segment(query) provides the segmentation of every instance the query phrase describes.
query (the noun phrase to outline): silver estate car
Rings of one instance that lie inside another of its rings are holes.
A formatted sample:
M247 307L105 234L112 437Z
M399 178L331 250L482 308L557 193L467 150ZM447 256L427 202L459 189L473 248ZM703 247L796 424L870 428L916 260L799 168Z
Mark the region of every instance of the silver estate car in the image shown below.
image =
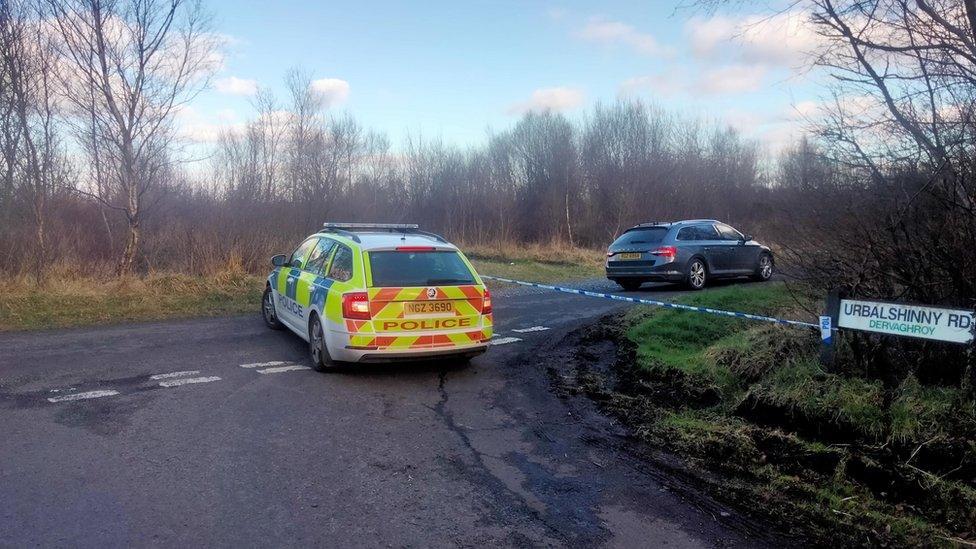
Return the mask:
M626 290L636 290L646 281L683 282L692 289L699 290L711 279L749 276L762 282L771 278L774 266L773 254L770 249L726 224L715 220L700 219L665 223L647 223L634 226L626 231L608 247L606 266L606 276Z

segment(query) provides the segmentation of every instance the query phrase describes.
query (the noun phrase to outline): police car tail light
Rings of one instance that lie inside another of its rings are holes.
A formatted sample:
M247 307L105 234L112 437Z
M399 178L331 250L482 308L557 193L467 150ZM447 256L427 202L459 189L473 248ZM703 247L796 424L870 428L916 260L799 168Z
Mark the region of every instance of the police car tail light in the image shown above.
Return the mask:
M342 300L342 305L343 317L348 319L367 320L371 319L368 295L366 292L354 292L344 294Z
M492 314L492 305L490 292L486 287L484 294L482 304L482 315Z
M401 246L395 248L396 251L413 252L430 252L435 251L435 247L431 246Z
M677 250L675 246L662 246L651 252L653 254L664 258L669 261L673 261L677 254Z

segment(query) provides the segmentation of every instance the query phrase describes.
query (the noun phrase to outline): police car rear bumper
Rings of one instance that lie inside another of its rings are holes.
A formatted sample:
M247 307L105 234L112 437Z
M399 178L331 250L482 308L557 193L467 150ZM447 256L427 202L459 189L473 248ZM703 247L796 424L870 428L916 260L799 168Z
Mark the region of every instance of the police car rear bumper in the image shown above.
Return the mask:
M356 362L363 363L374 363L452 359L461 359L472 358L484 353L488 348L487 343L447 349L421 349L410 351L403 350L389 351L365 351Z

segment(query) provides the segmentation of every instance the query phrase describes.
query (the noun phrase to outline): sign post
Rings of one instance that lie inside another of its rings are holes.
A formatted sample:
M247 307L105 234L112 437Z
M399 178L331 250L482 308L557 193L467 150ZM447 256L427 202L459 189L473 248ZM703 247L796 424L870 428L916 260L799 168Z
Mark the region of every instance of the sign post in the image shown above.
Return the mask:
M828 371L833 366L835 354L835 342L834 331L836 330L840 304L841 291L837 289L830 291L827 297L825 310L823 315L819 317L819 322L821 337L820 362Z

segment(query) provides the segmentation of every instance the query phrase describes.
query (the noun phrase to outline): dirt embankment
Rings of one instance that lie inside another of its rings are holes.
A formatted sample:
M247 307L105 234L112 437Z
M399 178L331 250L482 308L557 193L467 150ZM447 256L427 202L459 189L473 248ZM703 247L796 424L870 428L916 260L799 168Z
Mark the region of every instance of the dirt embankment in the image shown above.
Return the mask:
M803 386L804 398L785 398L783 377L791 374L776 371L776 364L790 364L790 357L809 350L804 339L790 340L789 332L756 327L735 336L737 344L725 343L703 351L711 364L721 364L735 379L709 384L699 376L677 368L649 367L633 340L634 318L610 316L568 335L541 357L558 391L565 395L585 395L626 426L645 457L671 473L693 479L714 495L752 516L777 523L786 534L812 543L848 546L972 546L976 540L976 444L971 437L942 434L922 441L891 438L890 429L873 429L873 414L851 412L851 403L835 404L839 398L830 394L841 383L828 378ZM869 407L871 384L857 382L866 389L848 400ZM842 389L850 391L851 380L845 380Z

